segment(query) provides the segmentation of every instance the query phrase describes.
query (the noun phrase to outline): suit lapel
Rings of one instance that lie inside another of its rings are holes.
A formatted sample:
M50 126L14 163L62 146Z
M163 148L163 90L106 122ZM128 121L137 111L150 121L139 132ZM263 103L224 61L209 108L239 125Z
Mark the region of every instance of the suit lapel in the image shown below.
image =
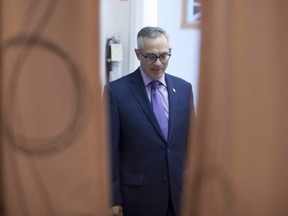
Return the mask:
M163 138L165 141L165 139L162 134L160 127L154 114L148 97L147 95L145 86L139 69L131 76L130 83L130 87L134 95L141 107L143 111L151 122L158 132Z

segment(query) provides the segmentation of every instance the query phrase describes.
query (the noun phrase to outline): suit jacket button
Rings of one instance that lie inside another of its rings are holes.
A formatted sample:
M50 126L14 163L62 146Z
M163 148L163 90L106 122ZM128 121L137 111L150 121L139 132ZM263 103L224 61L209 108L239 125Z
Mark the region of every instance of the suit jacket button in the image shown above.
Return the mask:
M167 177L163 177L163 181L167 181Z

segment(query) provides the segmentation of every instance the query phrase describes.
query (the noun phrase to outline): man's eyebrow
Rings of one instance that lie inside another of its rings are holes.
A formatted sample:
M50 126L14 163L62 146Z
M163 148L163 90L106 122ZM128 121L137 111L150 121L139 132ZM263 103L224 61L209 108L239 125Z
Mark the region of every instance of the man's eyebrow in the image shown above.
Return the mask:
M147 52L145 55L153 55L157 56L159 55L154 54L156 53ZM169 52L162 52L164 53L160 53L159 56L164 55L165 54L169 54Z

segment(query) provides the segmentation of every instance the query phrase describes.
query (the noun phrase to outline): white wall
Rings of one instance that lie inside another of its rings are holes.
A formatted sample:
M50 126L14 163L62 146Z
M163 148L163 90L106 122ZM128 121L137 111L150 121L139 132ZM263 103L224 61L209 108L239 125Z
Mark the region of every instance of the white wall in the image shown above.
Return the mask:
M106 79L106 71L105 67L106 63L105 56L106 49L105 48L106 44L106 40L116 34L116 35L120 37L121 42L123 46L123 55L122 70L123 74L128 73L128 62L129 56L128 52L129 48L130 26L130 1L110 0L101 0L100 2L101 12L100 16L101 26L101 43L100 41L101 47L101 79L104 86Z

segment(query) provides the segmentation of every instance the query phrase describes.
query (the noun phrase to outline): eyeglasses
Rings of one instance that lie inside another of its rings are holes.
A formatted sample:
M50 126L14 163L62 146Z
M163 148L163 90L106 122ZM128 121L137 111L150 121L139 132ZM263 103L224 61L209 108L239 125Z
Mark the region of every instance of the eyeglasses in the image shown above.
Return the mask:
M169 53L164 53L158 56L153 54L144 55L140 52L139 52L145 59L147 62L151 64L157 61L158 57L159 59L162 63L163 63L167 62L170 58L171 54Z

